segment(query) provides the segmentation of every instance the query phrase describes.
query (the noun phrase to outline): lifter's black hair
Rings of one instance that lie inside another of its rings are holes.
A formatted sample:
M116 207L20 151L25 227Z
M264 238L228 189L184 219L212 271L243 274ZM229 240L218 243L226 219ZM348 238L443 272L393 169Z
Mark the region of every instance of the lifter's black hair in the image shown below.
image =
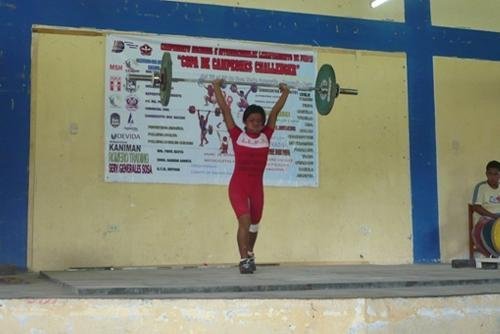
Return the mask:
M243 122L245 123L247 119L251 114L256 113L260 114L262 116L263 124L265 124L266 118L266 114L264 110L261 106L253 104L251 105L249 105L245 110L243 116Z

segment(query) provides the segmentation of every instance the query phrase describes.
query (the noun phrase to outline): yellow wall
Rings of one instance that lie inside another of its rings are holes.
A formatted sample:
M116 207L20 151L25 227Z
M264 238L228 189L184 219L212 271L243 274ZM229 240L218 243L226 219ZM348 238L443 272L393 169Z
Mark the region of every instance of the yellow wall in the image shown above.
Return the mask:
M227 199L225 186L104 183L103 175L104 38L98 34L87 36L57 33L35 33L33 37L31 152L30 251L29 267L34 270L62 269L77 266L113 266L221 263L234 263L238 258L235 242L236 222ZM360 96L342 96L336 101L333 113L319 119L320 188L290 188L268 187L266 191L266 206L256 251L260 262L337 262L412 263L406 84L405 59L403 55L328 49L320 49L318 63L333 63L340 83L345 87L359 88Z
M439 212L440 221L441 253L443 261L448 261L454 258L468 257L467 204L471 201L473 188L477 182L485 180L485 166L488 161L500 159L500 96L500 62L484 61L437 57L434 60L437 148Z
M500 32L500 1L496 0L478 0L474 1L468 0L430 0L432 25L462 28L468 28L476 30L483 30Z
M273 1L261 0L186 0L181 2L204 4L211 4L247 8L293 12L345 17L393 21L400 22L404 22L404 0L392 0L382 6L375 9L370 7L370 0L277 0Z

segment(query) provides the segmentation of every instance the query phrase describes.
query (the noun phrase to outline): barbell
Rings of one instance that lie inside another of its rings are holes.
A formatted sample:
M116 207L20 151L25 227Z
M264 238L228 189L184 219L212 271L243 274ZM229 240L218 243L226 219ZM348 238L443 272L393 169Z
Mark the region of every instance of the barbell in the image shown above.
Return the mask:
M336 81L336 76L333 67L329 64L323 64L320 68L317 74L314 87L302 87L286 84L291 89L295 89L301 91L315 91L315 103L318 114L325 115L329 114L333 107L335 100L339 94L358 95L358 90L349 88L341 88ZM160 71L152 74L147 74L127 73L127 81L150 81L154 87L160 87L160 101L163 106L168 106L173 82L184 82L209 83L213 82L201 76L199 79L183 78L173 78L172 61L169 51L163 54ZM274 87L278 84L264 83L254 83L239 81L230 81L224 81L229 84L270 87Z

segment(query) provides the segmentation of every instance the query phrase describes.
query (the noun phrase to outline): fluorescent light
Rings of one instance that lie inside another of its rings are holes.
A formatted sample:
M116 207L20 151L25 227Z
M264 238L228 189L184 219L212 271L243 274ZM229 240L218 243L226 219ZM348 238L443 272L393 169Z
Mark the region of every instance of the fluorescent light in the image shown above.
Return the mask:
M375 8L388 1L390 0L373 0L370 5L373 8Z

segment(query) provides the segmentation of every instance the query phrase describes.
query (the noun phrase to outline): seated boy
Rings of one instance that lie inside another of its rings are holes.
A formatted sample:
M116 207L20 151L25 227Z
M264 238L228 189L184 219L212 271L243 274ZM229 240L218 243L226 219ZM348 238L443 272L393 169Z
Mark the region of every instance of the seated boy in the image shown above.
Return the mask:
M499 185L500 175L500 162L496 161L489 161L486 167L486 174L487 180L477 184L474 190L472 201L473 207L475 212L481 215L481 216L478 222L483 221L495 220L500 217L500 189Z

